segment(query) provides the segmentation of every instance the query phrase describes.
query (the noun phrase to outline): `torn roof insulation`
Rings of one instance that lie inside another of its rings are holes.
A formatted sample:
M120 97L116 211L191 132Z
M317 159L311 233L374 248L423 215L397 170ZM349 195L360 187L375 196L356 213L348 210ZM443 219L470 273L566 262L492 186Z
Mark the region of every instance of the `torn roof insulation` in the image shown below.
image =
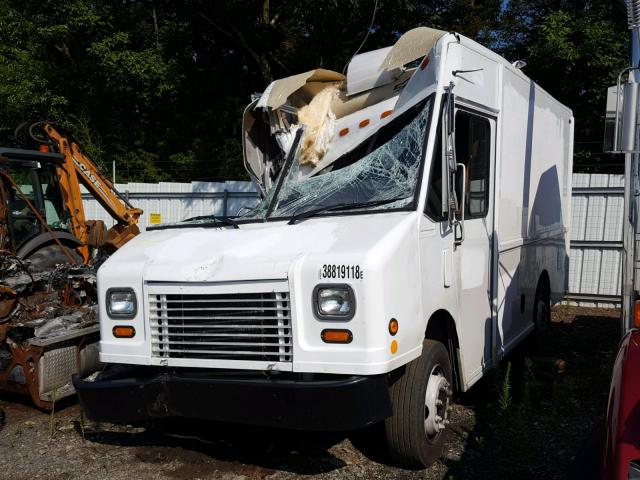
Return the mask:
M270 189L292 145L297 130L302 127L303 133L299 158L301 177L313 176L326 171L336 159L355 148L389 121L433 92L436 81L435 68L425 69L437 43L447 32L420 26L403 34L394 45L354 56L349 63L346 75L326 69L318 69L276 80L269 85L258 99L245 110L243 121L243 145L245 166L264 194Z

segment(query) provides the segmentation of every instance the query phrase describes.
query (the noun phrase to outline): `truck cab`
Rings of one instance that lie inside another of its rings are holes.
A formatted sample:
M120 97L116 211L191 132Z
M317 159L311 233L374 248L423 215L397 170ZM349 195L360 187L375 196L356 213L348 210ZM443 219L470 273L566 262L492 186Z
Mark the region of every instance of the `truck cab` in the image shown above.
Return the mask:
M149 229L113 255L98 272L101 326L101 361L115 365L92 382L73 380L88 417L119 423L137 423L156 418L182 416L301 429L352 429L384 421L390 452L402 465L427 466L440 456L454 389L467 390L511 348L549 321L550 305L562 297L566 285L573 123L572 114L503 58L463 36L422 27L406 33L391 47L358 55L351 60L346 75L318 69L274 82L248 106L244 119L245 163L264 197L255 208L229 220L211 216Z

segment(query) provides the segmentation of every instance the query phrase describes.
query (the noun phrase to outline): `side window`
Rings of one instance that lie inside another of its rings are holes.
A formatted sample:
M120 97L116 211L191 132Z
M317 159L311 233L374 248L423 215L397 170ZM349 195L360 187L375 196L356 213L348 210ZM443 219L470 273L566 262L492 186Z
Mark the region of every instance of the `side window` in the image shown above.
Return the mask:
M25 200L24 196L35 208L39 208L36 195L37 179L34 169L19 167L17 168L12 168L8 171L22 193L22 196L14 186L9 186L9 213L8 218L16 248L18 248L27 240L41 232L41 225L37 218Z
M441 206L442 195L442 127L440 121L438 127L436 134L436 141L429 177L425 207L425 214L434 221L442 221L446 218L442 214L442 204Z
M455 127L456 161L465 165L467 174L466 183L465 214L465 219L482 218L486 216L488 211L490 178L491 142L491 126L488 119L459 110L456 115ZM460 197L462 186L458 184L457 188L458 198Z
M48 225L58 229L64 219L64 205L61 193L60 188L54 175L54 169L41 169L38 173L40 183L43 195L45 219Z

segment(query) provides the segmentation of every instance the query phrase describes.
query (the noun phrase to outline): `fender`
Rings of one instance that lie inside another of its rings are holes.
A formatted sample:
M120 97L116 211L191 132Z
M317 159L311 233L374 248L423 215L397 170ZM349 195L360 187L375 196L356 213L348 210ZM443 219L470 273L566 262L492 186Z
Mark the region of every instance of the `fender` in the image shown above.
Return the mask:
M627 480L628 474L629 462L640 459L640 330L635 330L628 333L623 339L620 345L613 370L608 403L602 478L610 480Z
M52 243L53 241L51 233L46 232L38 235L32 238L20 247L16 253L17 257L24 259L26 258L44 245ZM72 234L60 231L54 231L53 235L64 244L74 247L83 246L79 239Z

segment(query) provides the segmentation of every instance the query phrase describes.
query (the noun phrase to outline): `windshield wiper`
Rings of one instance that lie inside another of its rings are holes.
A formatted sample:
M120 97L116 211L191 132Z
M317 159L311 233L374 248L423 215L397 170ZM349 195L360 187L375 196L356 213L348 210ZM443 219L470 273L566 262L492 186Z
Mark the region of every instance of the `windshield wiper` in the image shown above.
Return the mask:
M290 219L288 223L289 225L293 225L298 221L314 216L320 213L334 211L338 211L356 209L379 206L404 200L411 197L405 197L403 198L398 198L365 202L357 202L336 204L327 206L312 210L309 210L298 214L294 214Z
M198 216L187 219L179 223L154 226L147 228L147 231L180 228L198 228L219 227L223 225L230 225L235 229L239 229L239 225L236 221L229 217L220 217L213 215L206 215L204 216ZM211 222L192 223L196 221L206 220L211 218Z
M222 223L224 224L233 226L234 229L239 229L239 225L233 218L226 216L220 217L213 215L203 215L205 216L200 216L189 218L185 222L210 219L214 220L214 222Z

